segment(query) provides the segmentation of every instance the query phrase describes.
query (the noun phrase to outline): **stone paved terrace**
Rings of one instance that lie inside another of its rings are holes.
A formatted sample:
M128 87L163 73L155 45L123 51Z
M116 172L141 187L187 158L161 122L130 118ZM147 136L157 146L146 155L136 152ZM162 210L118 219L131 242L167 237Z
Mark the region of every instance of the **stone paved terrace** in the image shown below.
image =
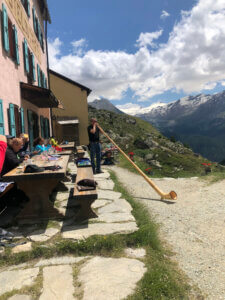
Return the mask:
M37 299L45 300L96 299L107 299L114 300L123 299L134 292L137 283L142 277L146 270L145 266L142 260L145 255L145 249L126 249L123 256L119 258L92 256L79 257L71 256L65 256L55 257L48 259L41 259L18 265L2 268L0 270L0 299L20 300ZM57 192L52 195L55 201L55 207L65 214L66 217L64 221L51 221L43 227L39 224L35 225L15 227L8 228L9 231L13 232L19 241L26 241L26 244L17 246L12 249L13 254L25 251L31 251L37 242L39 246L47 247L55 242L55 238L58 237L76 242L87 238L94 235L129 234L139 229L132 214L132 209L130 205L126 200L121 198L121 194L113 191L114 183L110 178L110 174L106 170L101 174L95 175L95 179L98 183L98 198L92 206L99 217L77 225L75 216L77 212L77 209L70 197L74 184L71 179L76 172L76 167L73 162L70 162L68 167L72 176L68 176L67 180L61 184Z

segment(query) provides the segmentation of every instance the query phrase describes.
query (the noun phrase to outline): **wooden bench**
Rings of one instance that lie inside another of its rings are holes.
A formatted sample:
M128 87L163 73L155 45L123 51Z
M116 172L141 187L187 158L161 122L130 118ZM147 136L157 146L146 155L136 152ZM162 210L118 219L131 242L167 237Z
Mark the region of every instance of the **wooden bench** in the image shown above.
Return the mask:
M79 191L77 187L77 182L84 179L89 179L94 180L93 171L92 172L92 167L78 167L77 170L77 175L75 184L73 197L77 202L80 207L76 220L85 220L90 218L94 218L98 217L92 209L91 204L98 198L96 188L95 190Z
M85 155L85 151L82 146L76 146L76 156L79 158L83 158Z

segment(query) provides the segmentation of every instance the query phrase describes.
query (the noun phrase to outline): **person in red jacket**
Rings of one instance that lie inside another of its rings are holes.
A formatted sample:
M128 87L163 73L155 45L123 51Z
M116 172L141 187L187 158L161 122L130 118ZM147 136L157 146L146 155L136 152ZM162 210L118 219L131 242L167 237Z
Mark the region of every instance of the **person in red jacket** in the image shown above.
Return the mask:
M7 147L7 140L5 136L1 135L0 136L0 173L1 173L5 158L5 155Z

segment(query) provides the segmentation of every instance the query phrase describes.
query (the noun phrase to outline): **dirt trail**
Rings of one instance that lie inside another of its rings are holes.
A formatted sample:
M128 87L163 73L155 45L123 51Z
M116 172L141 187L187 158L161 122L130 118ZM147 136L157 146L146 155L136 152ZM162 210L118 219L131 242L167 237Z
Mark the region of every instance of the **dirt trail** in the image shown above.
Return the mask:
M178 200L174 203L170 201L160 201L159 197L155 192L145 181L141 176L132 173L125 169L114 166L113 168L120 182L124 184L134 197L145 204L158 223L162 224L161 229L161 234L170 244L176 254L175 258L178 262L181 268L195 284L197 284L204 294L207 294L206 299L225 299L225 180L210 185L197 178L184 178L176 179L166 178L153 180L159 187L162 191L167 193L174 189L178 195Z

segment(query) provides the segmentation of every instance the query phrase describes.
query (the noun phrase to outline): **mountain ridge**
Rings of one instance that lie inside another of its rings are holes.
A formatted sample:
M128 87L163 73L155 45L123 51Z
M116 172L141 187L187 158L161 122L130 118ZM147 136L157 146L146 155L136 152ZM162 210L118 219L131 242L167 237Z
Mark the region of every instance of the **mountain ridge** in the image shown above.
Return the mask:
M96 99L93 101L88 103L89 105L90 106L98 110L101 109L106 110L120 114L123 114L123 112L113 105L108 99L103 98L101 99Z
M201 94L194 96L189 96L185 97L161 107L153 108L149 113L143 114L135 114L140 118L151 123L167 137L173 136L177 139L184 143L188 143L195 152L198 152L209 159L215 161L220 161L224 159L225 155L225 91L212 95L207 95Z

